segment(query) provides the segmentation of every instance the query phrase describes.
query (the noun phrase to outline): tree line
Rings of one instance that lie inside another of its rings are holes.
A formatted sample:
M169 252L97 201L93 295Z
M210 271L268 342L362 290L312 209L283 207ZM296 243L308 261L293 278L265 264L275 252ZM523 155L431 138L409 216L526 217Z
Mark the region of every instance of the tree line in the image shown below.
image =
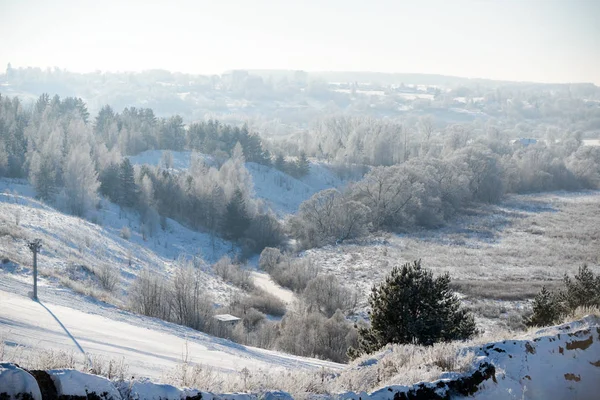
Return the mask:
M263 164L271 164L271 155L264 149L260 137L249 132L247 126L232 126L213 121L195 123L185 127L181 117L156 118L151 109L126 108L120 113L115 113L110 106L103 107L92 122L84 102L76 98L50 97L44 94L33 105L26 107L16 98L0 97L0 176L27 178L36 190L37 197L52 203L75 215L84 216L98 204L100 193L121 206L139 211L144 235L150 235L160 227L165 227L164 218L170 217L195 229L204 230L239 243L250 252L259 251L266 246L278 246L282 237L282 229L279 222L263 204L254 197L252 179L245 167L247 161ZM169 167L168 152L161 167L142 166L134 168L127 157L150 149L179 150L193 150L191 169L183 174L173 172ZM206 154L218 159L216 163L207 162ZM307 159L301 167L307 169ZM279 165L286 168L289 162Z
M319 192L301 204L299 211L290 222L290 230L303 248L316 247L362 237L374 231L383 230L399 232L418 227L432 228L441 226L474 203L498 203L506 194L564 190L600 189L600 147L583 146L580 139L572 138L550 144L539 142L525 147L519 143L513 144L501 137L479 136L469 140L458 140L452 135L448 135L443 143L432 147L424 154L416 155L392 165L374 166L359 180L342 189L329 189Z

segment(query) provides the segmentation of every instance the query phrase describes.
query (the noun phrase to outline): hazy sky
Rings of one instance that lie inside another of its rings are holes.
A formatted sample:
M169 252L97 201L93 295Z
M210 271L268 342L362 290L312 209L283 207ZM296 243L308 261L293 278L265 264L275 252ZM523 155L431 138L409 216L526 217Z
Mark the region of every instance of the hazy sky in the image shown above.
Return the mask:
M79 0L0 0L0 69L10 62L15 66L55 66L81 72L99 70L120 71L158 68L193 73L219 73L231 69L290 69L435 73L470 77L553 82L593 82L600 85L600 0L489 0L485 1L449 0L432 1L370 0L307 0L301 1L271 0L200 0L196 1L108 0L91 1Z

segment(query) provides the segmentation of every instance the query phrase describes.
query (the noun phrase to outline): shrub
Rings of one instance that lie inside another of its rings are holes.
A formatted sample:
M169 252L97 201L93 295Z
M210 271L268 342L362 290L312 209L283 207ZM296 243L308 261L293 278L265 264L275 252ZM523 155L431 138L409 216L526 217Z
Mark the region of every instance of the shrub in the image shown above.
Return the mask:
M286 287L296 292L300 292L304 290L310 281L317 276L319 268L309 259L295 259L288 257L284 257L282 261L276 265L274 269L269 272L273 280L283 287Z
M270 247L266 247L260 254L259 263L259 268L264 271L271 273L277 265L279 263L283 260L283 255L279 249Z
M177 323L190 327L197 330L206 331L213 315L213 303L212 299L205 289L202 278L198 269L194 269L189 263L180 261L180 265L173 276L171 284L168 293L172 307L172 320Z
M120 231L120 237L126 240L129 240L131 236L131 232L129 228L126 226L124 226Z
M392 269L391 273L381 285L373 287L369 300L371 310L369 311L371 327L359 329L359 347L350 349L349 354L353 359L361 354L375 351L389 343L406 344L410 343L428 345L438 342L468 339L476 333L475 323L472 315L460 307L460 301L453 293L449 286L450 278L447 273L434 279L432 272L421 267L421 261L419 260Z
M301 204L298 214L291 221L292 229L302 247L307 248L322 246L328 244L339 244L346 240L365 236L368 232L369 226L368 216L371 210L360 202L351 200L336 189L327 189L317 193Z
M243 269L237 264L233 263L228 256L224 256L213 265L213 271L224 280L246 291L251 291L254 287L254 283L250 271Z
M312 279L307 285L303 293L303 297L306 304L309 309L318 311L330 318L338 309L345 313L352 309L356 303L356 295L349 289L340 284L335 275L320 275Z
M170 321L171 311L168 296L168 288L163 279L147 270L144 270L133 283L129 291L129 307L133 312Z
M263 290L256 288L249 296L245 297L242 301L247 307L251 307L268 315L275 316L283 316L286 311L286 305L281 299Z
M99 267L94 270L94 274L98 280L99 283L103 289L109 292L113 292L116 288L119 282L119 276L115 268L109 264L105 263Z
M352 341L355 336L351 333L354 329L351 323L347 321L342 313L338 311L331 318L327 318L320 313L297 310L286 315L281 324L281 334L276 345L281 350L294 354L303 356L324 358L337 362L344 362L348 359L346 353L349 347L356 344Z
M249 251L255 253L259 252L269 246L277 246L281 244L285 238L282 226L273 213L271 213L257 215L251 220L250 225L245 234L249 244L247 246Z
M141 273L132 285L129 291L129 307L133 312L173 322L206 332L211 328L212 317L214 313L213 306L213 301L209 294L204 290L202 275L200 270L193 267L192 263L180 260L178 268L173 275L171 281L165 282L163 277L146 270Z

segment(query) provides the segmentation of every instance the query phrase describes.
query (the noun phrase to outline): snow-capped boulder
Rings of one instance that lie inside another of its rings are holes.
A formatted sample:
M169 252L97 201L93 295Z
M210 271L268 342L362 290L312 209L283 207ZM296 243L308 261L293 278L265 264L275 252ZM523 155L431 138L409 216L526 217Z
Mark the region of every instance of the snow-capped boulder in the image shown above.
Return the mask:
M131 400L179 400L184 398L182 389L166 384L159 384L148 381L136 381L130 386L128 396L127 398Z
M116 389L111 381L101 376L86 374L76 370L68 369L48 370L47 372L53 381L58 396L68 396L88 398L89 395L94 394L104 400L121 400L121 395Z
M31 398L35 400L42 400L42 396L36 380L31 374L14 364L8 363L0 363L0 398L5 399L20 399Z

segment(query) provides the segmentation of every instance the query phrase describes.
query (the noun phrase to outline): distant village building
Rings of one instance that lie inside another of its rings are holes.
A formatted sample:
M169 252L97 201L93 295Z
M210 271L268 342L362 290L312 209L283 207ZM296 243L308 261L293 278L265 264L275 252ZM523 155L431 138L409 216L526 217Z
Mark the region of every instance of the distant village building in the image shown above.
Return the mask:
M220 324L224 326L235 326L241 319L235 316L228 314L219 314L214 316L214 317L218 322Z
M511 140L511 144L514 145L519 145L525 147L536 144L538 141L537 139L529 138L518 138L520 139L515 139Z
M217 331L219 336L224 337L229 337L231 333L233 328L242 320L235 316L228 314L219 314L212 317L216 320L217 326Z

